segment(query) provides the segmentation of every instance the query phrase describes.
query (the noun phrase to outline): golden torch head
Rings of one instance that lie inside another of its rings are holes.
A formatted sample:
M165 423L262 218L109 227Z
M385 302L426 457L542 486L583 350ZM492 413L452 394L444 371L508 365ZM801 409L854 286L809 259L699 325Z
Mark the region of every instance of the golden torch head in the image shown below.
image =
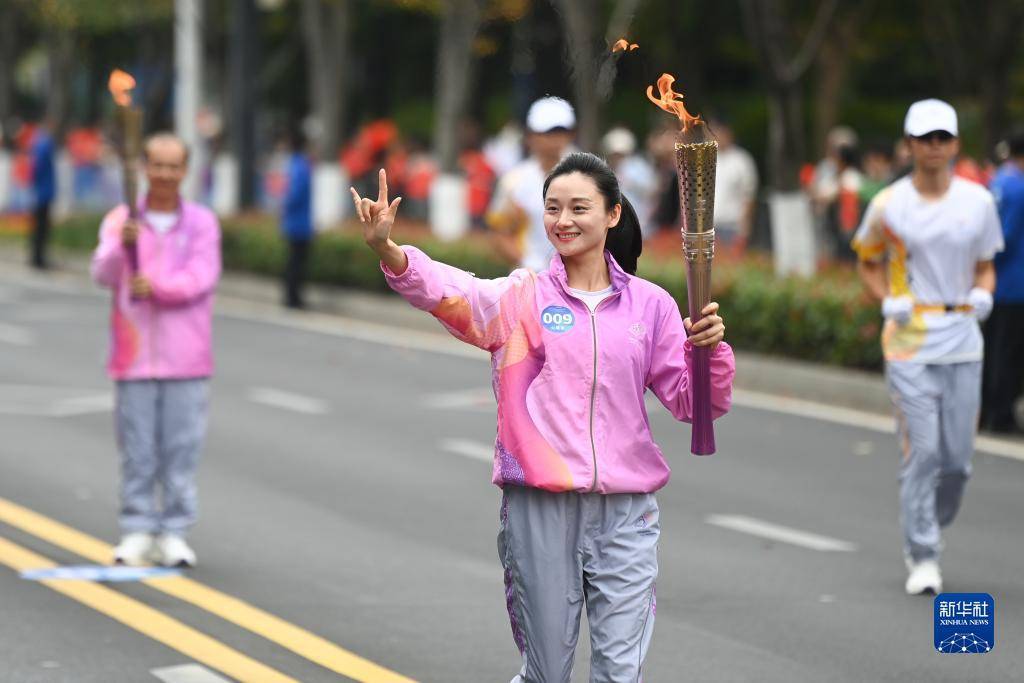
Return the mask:
M713 140L700 142L675 144L675 150L682 219L682 232L687 233L700 233L712 231L714 226L714 203L718 142Z

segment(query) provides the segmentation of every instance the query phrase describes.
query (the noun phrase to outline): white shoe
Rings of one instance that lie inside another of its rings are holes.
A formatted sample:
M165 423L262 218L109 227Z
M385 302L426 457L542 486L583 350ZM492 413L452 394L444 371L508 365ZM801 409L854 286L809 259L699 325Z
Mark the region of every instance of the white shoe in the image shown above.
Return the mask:
M142 566L148 564L153 546L153 537L150 533L138 532L124 534L114 551L114 560L116 564L132 566Z
M192 568L196 566L196 554L188 545L182 536L175 534L163 534L156 540L156 548L160 563L166 567L181 567Z
M934 560L926 560L913 565L906 582L905 587L906 593L910 595L918 595L928 593L939 595L942 591L942 578L938 563Z

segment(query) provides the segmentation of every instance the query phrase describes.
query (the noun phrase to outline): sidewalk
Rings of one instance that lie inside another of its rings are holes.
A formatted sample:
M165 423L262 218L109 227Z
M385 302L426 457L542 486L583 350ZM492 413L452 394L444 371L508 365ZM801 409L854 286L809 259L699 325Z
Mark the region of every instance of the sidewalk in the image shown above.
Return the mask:
M890 414L891 408L884 381L880 374L833 367L747 352L737 352L737 369L736 384L738 388L885 415ZM311 311L446 336L438 323L430 316L409 306L396 296L314 284L307 288L307 301ZM277 307L282 298L279 281L244 273L224 272L217 292L223 297ZM55 250L52 255L55 273L83 283L88 282L88 256L83 253ZM25 259L23 246L16 242L0 243L0 263L19 269Z

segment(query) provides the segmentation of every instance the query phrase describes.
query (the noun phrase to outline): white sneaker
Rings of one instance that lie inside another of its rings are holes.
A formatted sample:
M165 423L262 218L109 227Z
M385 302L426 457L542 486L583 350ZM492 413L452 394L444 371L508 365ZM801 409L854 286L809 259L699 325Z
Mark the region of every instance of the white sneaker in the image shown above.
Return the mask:
M155 542L160 564L167 567L181 567L192 568L196 566L196 554L188 545L182 536L175 534L163 534Z
M928 593L939 595L942 591L942 578L938 563L934 560L926 560L913 565L906 582L905 587L906 593L910 595L918 595Z
M116 564L132 566L142 566L148 564L153 546L153 537L150 533L138 532L124 534L114 551L114 560Z

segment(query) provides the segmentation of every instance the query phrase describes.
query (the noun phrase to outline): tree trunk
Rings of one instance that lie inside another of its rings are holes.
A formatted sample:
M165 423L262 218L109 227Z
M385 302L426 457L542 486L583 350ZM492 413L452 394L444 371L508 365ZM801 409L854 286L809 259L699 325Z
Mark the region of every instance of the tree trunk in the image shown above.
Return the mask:
M986 154L991 155L997 142L1006 131L1007 107L1010 97L1010 81L1024 27L1024 3L1020 0L1006 0L1002 2L927 2L920 0L919 7L933 15L934 20L924 23L925 33L942 73L948 76L957 91L967 90L979 93L982 106L983 142Z
M986 34L978 40L984 46L981 52L983 62L978 72L981 100L983 108L983 138L986 156L993 156L995 146L1006 132L1008 105L1011 94L1010 81L1024 27L1024 2L1017 1L1004 6L1000 3L987 6L987 14L985 18Z
M829 131L839 123L839 99L842 92L848 65L848 52L835 42L830 42L823 46L818 65L817 82L814 97L815 116L814 127L814 141L813 148L820 157L825 154L825 142Z
M230 99L232 105L229 129L232 148L239 173L238 196L239 207L244 210L254 207L256 203L256 152L255 109L257 101L255 89L256 60L258 35L257 22L257 11L254 0L232 0L232 28L228 55Z
M347 44L350 21L350 9L348 0L303 0L301 9L303 30L305 37L311 109L318 124L318 137L315 142L316 156L323 161L334 158L340 146L344 127Z
M584 150L596 149L601 126L600 121L600 101L596 87L598 61L595 56L598 41L596 30L601 8L597 0L558 0L556 7L560 8L565 27L567 58L571 70L570 77L574 95L577 118L577 141ZM599 49L604 50L603 44Z
M774 89L769 98L769 174L775 179L773 185L776 190L784 192L799 190L799 169L805 158L805 136L801 89L797 83Z
M571 69L570 78L572 84L578 120L577 141L583 149L593 150L597 148L602 128L601 121L602 106L611 94L617 69L616 65L619 55L614 55L609 51L613 42L626 35L640 0L616 0L607 28L603 26L602 3L597 0L558 0L555 7L560 10L567 40L567 59ZM604 29L603 39L599 33Z
M824 154L825 141L829 131L840 123L839 116L841 95L845 85L851 54L856 46L862 28L875 7L875 0L864 0L844 7L843 16L832 23L832 27L827 38L822 45L818 59L817 84L815 96L815 130L814 151L820 155Z
M434 153L442 173L454 173L458 171L459 131L471 93L471 79L474 62L472 55L472 47L480 26L482 6L480 0L448 0L443 4L436 71L436 86L434 137Z
M778 191L791 191L799 188L799 168L805 157L805 129L801 104L802 82L808 68L820 52L838 5L837 0L830 0L818 6L811 28L794 58L785 58L787 37L790 32L778 2L774 0L743 0L741 7L746 32L758 51L760 69L767 85L769 104L769 172L771 185Z
M618 58L625 52L611 53L608 48L618 40L627 37L629 29L636 12L639 0L619 0L615 6L605 34L604 54L598 56L600 66L595 90L601 104L607 102L612 93L617 72Z
M18 48L17 11L13 2L2 2L0 6L0 129L4 129L13 114L14 100L14 70L17 59Z
M985 73L980 81L981 97L983 112L983 141L985 146L984 153L987 158L993 158L995 148L1006 132L1007 110L1007 104L1010 94L1009 75L1006 69Z
M73 66L73 37L69 30L53 29L47 36L48 65L49 69L46 116L53 126L53 133L55 140L62 141L67 128L70 111L70 77Z

